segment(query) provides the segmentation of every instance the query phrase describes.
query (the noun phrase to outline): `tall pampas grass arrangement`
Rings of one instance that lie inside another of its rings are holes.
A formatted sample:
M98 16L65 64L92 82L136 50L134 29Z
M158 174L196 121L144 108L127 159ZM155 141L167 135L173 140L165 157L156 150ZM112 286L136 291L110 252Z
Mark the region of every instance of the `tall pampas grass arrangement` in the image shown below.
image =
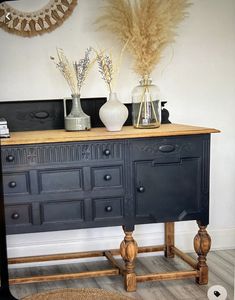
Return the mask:
M178 24L183 20L186 15L186 10L189 5L188 0L105 0L106 4L103 9L103 13L96 21L98 29L108 31L112 33L120 40L123 45L127 44L127 48L134 60L134 71L141 76L149 75L161 58L162 53L166 46L174 41L176 34L175 30Z
M157 91L151 83L150 75L158 62L161 60L162 53L166 46L173 42L175 38L177 25L183 20L186 15L186 10L189 5L188 0L104 0L106 4L101 15L96 21L97 29L108 31L114 34L121 43L126 46L134 61L134 70L142 79L139 86L133 90L132 96L133 100L133 123L136 128L152 128L160 126L160 104L159 95L153 90Z

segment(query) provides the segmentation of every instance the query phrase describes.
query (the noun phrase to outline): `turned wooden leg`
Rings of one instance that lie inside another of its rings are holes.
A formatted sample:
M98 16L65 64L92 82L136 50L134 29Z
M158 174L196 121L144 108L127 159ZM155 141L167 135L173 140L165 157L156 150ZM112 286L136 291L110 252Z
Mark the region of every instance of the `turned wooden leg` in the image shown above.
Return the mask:
M136 282L135 265L135 261L138 251L138 247L136 242L133 238L132 235L133 231L125 231L125 227L123 229L125 233L125 237L120 246L120 253L122 257L125 262L125 266L126 268L124 276L124 283L126 291L130 292L135 291L136 291Z
M207 226L201 225L200 221L198 221L199 230L197 234L194 239L194 247L195 251L198 255L198 259L197 268L199 271L199 277L196 278L196 282L202 285L203 284L207 284L208 282L208 267L206 261L206 257L208 252L209 252L211 245L211 239L209 235L206 230Z
M165 257L169 258L173 258L174 256L174 252L172 248L173 248L174 244L174 222L167 222L169 223L165 223L165 252L164 250Z

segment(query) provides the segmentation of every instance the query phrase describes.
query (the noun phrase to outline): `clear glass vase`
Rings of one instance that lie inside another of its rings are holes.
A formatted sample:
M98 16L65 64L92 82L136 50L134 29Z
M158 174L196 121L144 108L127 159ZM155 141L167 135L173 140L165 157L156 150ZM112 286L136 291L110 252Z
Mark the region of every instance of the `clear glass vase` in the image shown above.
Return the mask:
M90 117L84 113L81 106L80 95L78 94L72 94L72 107L71 111L67 116L66 104L66 100L68 100L69 99L64 99L64 111L65 125L65 129L68 131L76 131L89 130L91 127L90 121Z
M140 79L140 84L133 89L132 94L132 100L133 126L136 128L156 128L160 126L161 122L161 109L160 92L157 86L153 84L151 79L146 75L141 81Z

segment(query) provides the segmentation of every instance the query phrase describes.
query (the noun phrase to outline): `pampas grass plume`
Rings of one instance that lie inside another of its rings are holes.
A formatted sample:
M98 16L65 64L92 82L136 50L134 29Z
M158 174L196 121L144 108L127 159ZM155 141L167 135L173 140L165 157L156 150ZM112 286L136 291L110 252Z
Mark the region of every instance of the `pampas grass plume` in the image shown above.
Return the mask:
M173 42L176 35L175 29L179 23L183 20L186 15L186 10L190 4L189 4L188 0L111 0L105 0L106 4L103 10L103 14L97 19L96 23L99 30L106 30L114 34L123 44L127 44L127 48L134 60L134 69L140 76L149 75L152 71L161 58L162 52L167 45Z

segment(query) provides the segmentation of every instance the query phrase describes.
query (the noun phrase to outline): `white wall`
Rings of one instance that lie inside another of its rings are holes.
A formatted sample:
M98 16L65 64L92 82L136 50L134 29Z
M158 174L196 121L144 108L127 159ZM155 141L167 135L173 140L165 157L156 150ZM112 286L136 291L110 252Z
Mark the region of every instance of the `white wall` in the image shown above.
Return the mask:
M235 102L235 0L194 0L190 10L190 16L180 26L178 30L179 35L175 44L164 52L164 57L152 75L153 80L160 88L171 114L171 121L218 128L223 132L212 136L210 222L208 229L212 237L212 249L218 249L235 247L235 203L234 199L235 191L235 143L234 124ZM114 53L118 53L120 48L107 34L96 32L93 23L102 4L102 0L79 0L76 8L71 17L60 27L56 31L33 38L23 38L0 31L0 100L48 99L69 96L70 92L63 79L50 60L50 55L55 55L55 47L62 47L69 56L74 59L82 56L85 49L90 45L112 49ZM10 236L8 239L10 256L16 256L40 253L71 251L109 247L118 247L123 235L121 228L111 228L95 229ZM136 84L138 79L130 67L130 58L127 54L124 58L117 87L120 99L124 102L129 102L131 90ZM136 227L135 237L140 244L148 244L161 243L163 239L163 224L158 225L141 225ZM195 222L185 222L177 224L176 243L183 249L192 250L192 238L195 234L197 229ZM82 91L83 97L107 96L107 91L96 70L92 70L87 82Z

